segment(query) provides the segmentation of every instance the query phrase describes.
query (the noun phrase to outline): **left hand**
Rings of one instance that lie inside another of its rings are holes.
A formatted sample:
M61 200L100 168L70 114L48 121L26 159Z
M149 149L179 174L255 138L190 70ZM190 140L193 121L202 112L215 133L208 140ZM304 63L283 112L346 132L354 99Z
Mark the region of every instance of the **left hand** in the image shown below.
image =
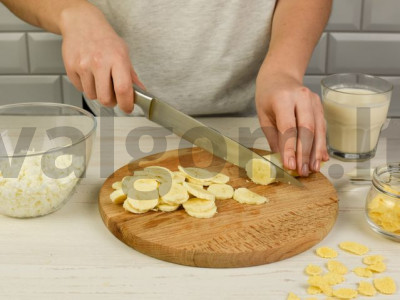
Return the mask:
M285 168L298 171L301 176L308 176L311 171L319 172L322 161L327 161L329 157L326 146L326 126L323 113L323 108L319 96L303 86L302 82L291 75L284 72L268 72L261 70L257 77L256 90L256 105L260 124L273 152L280 152L282 159Z

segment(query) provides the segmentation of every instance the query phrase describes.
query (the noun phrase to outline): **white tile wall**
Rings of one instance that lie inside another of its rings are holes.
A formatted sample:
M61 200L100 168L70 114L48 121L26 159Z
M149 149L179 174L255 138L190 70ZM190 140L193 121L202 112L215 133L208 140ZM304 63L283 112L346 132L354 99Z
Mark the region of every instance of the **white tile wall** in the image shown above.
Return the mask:
M61 48L62 40L61 36L50 33L42 32L36 33L28 33L28 48L30 60L30 68L32 73L37 74L44 74L65 73L65 71L61 53Z
M325 73L326 58L327 50L327 35L328 34L324 33L321 38L319 42L315 48L307 69L307 73L310 74L321 74Z
M68 77L64 75L63 77L62 75L62 83L63 95L64 103L67 104L78 106L82 106L82 93L75 88L72 84Z
M28 73L28 63L26 47L26 38L25 33L0 33L0 74L9 74Z
M357 31L360 29L361 21L362 0L334 0L333 4L332 11L329 22L325 30L333 31L337 30L342 31Z
M0 104L10 104L20 102L54 102L61 103L62 101L60 76L34 76L30 75L14 76L9 75L5 76L0 76Z
M382 75L400 75L400 60L400 33L331 33L329 40L328 73L351 72L358 72Z
M393 31L400 32L400 0L365 0L364 9L364 15L362 27L363 30L372 31Z
M304 81L310 88L319 93L319 83L321 78L329 74L339 72L361 72L379 75L394 83L395 89L389 115L400 117L400 0L334 0L332 13L326 30L314 52L307 71ZM20 21L0 3L0 104L18 101L53 101L81 105L80 93L72 85L66 76L61 54L61 37L43 32L39 29Z

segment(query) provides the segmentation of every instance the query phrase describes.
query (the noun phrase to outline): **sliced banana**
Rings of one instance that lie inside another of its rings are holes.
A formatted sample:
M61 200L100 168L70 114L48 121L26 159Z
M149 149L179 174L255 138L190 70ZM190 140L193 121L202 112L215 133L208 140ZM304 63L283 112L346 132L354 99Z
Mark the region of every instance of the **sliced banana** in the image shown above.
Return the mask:
M156 179L156 177L143 170L136 170L138 171L134 171L133 176L142 178L155 179Z
M233 199L239 202L239 203L250 204L261 204L265 203L269 201L267 198L257 194L246 188L239 188L235 190L233 197Z
M112 188L115 190L122 189L122 181L117 181L112 184Z
M232 186L225 184L213 184L209 186L207 190L208 191L214 195L216 199L223 200L232 198L234 193L234 190Z
M184 205L183 206L186 211L197 212L205 212L210 210L216 206L214 201L207 200L205 199L196 198L192 198L182 204Z
M155 177L161 182L168 182L172 181L173 175L172 171L164 167L156 166L152 166L144 168L144 171L150 175Z
M147 200L139 200L128 198L124 201L127 202L128 202L130 206L139 211L148 211L155 208L159 203L159 199Z
M222 173L219 173L215 175L211 180L213 183L226 184L230 180L229 176L226 175Z
M262 159L256 159L251 159L246 165L246 169L247 175L254 183L263 185L267 185L272 183L275 182L276 178L276 170L274 166L266 161Z
M181 166L178 166L179 171L183 173L184 173L187 178L192 178L196 179L200 181L211 181L211 179L217 175L217 173L211 172L205 169L190 167L185 168Z
M173 205L163 202L161 198L158 205L156 208L157 210L165 212L171 212L176 210L180 207L179 203L178 205Z
M140 214L148 212L148 210L139 210L131 206L130 203L126 200L123 204L123 208L127 211L132 212L130 213Z
M215 201L215 196L210 192L204 189L202 186L194 184L187 182L186 181L183 185L187 190L189 193L195 197L212 201Z
M167 184L162 184L160 187L160 193L162 201L166 203L167 204L173 205L177 205L181 204L185 202L189 199L189 195L186 188L183 185L173 182L170 186L169 190L164 193L163 194L162 188Z
M189 211L191 210L185 210L186 213L191 216L197 218L212 218L217 212L217 207L215 206L209 210L201 212Z
M173 171L173 179L172 177L173 182L180 184L182 184L186 179L185 174L183 174L183 173L179 171L175 171L174 173Z
M127 196L123 191L122 189L118 189L114 191L110 194L110 197L111 201L115 204L121 204L126 200Z
M139 179L135 180L133 185L136 190L141 191L150 191L157 190L159 183L156 179L138 178Z
M209 186L214 183L211 181L204 180L200 180L190 177L188 177L188 182L190 182L190 183L202 186Z

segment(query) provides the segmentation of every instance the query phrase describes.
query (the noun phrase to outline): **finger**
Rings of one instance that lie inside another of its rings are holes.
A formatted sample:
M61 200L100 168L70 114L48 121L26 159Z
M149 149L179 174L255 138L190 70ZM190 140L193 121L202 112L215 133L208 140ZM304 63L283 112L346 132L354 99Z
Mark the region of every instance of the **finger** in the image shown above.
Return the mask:
M326 129L325 118L324 120L322 105L321 105L319 97L315 95L314 103L313 105L315 124L315 131L313 145L311 152L311 157L309 166L312 171L318 172L320 171L321 161L324 161L324 158L327 153L326 144Z
M81 92L85 91L83 89L83 88L80 77L79 77L78 73L74 72L68 72L67 70L67 74L68 78L74 86L75 88Z
M117 104L112 83L111 72L111 70L105 66L104 67L95 71L95 79L97 98L100 103L107 107L113 107Z
M140 80L138 77L138 76L133 67L131 65L131 71L132 83L136 84L138 87L144 90L146 90L145 86L144 85Z
M276 107L277 124L277 128L279 132L279 147L284 167L292 170L296 170L296 155L295 151L296 149L297 131L296 124L295 107L293 106L291 101L287 101Z
M81 81L82 86L85 94L89 99L93 100L97 98L96 88L95 83L95 79L92 73L90 72L84 72L80 74L79 74Z
M296 151L297 157L297 167L298 173L302 176L309 176L309 164L311 151L313 143L315 127L315 122L314 118L313 109L309 98L304 98L298 100L296 107L296 115L298 132L297 137Z
M126 113L131 113L133 109L134 99L134 94L132 84L132 75L130 67L123 63L116 63L113 67L111 72L113 83L114 92L116 97L117 102L120 109Z
M267 140L272 152L279 152L279 136L278 131L274 125L273 122L269 116L264 113L264 112L260 111L258 114L260 125L263 132L267 139Z

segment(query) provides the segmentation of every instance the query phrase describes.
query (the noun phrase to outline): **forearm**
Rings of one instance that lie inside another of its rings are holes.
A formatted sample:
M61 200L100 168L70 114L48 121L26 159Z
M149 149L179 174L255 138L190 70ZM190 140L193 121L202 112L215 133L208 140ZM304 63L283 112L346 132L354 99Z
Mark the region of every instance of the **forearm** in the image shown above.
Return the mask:
M48 31L58 34L62 34L63 20L65 19L65 15L71 10L77 9L86 10L96 10L96 8L86 0L0 0L5 5L17 16L23 20L31 24L42 28Z
M314 48L320 37L329 17L332 3L332 0L278 0L273 19L270 44L268 53L263 63L262 70L269 72L287 72L291 76L299 80L303 77Z

